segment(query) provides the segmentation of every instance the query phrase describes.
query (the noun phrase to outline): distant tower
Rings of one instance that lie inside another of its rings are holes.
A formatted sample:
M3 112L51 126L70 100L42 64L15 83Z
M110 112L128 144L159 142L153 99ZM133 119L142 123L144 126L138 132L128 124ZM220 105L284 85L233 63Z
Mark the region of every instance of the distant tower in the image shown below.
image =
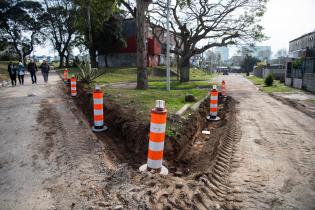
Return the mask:
M226 63L229 59L229 48L227 47L216 47L218 48L214 48L216 49L214 50L216 54L220 54L221 60L222 62Z

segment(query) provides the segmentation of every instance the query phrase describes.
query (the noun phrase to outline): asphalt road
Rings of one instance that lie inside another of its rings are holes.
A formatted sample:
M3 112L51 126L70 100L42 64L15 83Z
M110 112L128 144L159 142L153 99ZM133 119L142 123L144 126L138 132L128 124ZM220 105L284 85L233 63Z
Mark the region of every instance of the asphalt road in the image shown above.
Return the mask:
M239 102L237 109L239 113L238 118L243 136L238 144L232 173L230 175L230 179L232 187L230 196L235 198L227 198L230 200L239 201L229 204L244 209L315 209L315 119L293 108L283 104L279 101L260 91L250 82L240 75L234 74L227 76L221 76L219 80L222 79L226 80L227 93L235 98Z

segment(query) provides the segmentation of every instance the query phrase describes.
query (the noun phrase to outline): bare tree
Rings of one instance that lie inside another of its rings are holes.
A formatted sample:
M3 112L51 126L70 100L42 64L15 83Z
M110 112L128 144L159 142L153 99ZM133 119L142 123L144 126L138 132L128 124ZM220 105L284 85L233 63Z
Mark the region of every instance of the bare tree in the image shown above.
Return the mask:
M251 42L264 39L265 37L262 33L262 27L258 23L265 11L266 0L215 0L211 1L207 0L190 1L176 0L175 4L171 5L171 16L170 25L175 38L175 47L170 51L180 56L179 62L180 70L180 79L183 83L189 81L190 58L194 55L199 54L211 48L232 45L242 41L245 42ZM159 27L165 28L167 7L166 1L155 0L152 4L152 8L149 9L150 15L149 20L152 28ZM208 39L208 44L201 46L200 41Z

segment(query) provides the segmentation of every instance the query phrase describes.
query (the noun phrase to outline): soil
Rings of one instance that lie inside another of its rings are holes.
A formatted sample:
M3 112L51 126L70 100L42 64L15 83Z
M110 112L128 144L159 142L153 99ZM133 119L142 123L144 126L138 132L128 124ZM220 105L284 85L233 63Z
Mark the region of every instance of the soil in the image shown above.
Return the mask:
M111 157L118 165L118 169L108 176L105 187L98 189L108 201L106 207L122 206L129 209L142 208L158 209L169 208L195 208L199 209L216 207L224 204L228 187L226 182L233 154L233 148L240 136L237 128L235 106L236 102L230 97L220 100L220 114L221 120L217 122L208 122L206 118L208 111L208 99L201 103L199 111L192 114L186 119L173 115L169 115L169 128L171 135L166 137L164 153L164 165L170 170L170 176L164 177L154 173L143 174L138 171L139 166L146 162L147 156L149 125L149 116L145 119L135 115L136 111L130 108L123 108L114 100L105 96L104 105L105 124L109 126L109 131L97 135L104 143ZM92 110L92 98L91 91L84 91L80 85L78 97L74 99L79 107L85 112L87 119L92 123L91 112L86 112L87 107ZM202 134L202 130L210 130L210 135Z

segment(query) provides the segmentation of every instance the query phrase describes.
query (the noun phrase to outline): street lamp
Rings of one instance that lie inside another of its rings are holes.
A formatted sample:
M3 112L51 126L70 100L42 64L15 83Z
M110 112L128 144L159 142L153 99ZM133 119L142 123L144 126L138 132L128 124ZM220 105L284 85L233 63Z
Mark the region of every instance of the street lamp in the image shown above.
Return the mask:
M169 25L170 9L169 11L170 4L170 0L167 0L167 35L166 39L167 37L167 41L166 58L166 63L167 69L166 74L167 78L166 82L167 86L167 91L170 91L170 38L169 29Z

